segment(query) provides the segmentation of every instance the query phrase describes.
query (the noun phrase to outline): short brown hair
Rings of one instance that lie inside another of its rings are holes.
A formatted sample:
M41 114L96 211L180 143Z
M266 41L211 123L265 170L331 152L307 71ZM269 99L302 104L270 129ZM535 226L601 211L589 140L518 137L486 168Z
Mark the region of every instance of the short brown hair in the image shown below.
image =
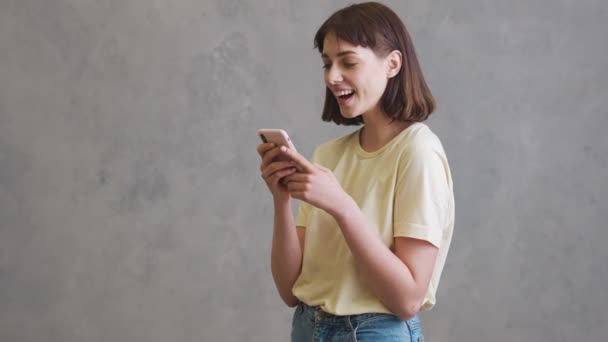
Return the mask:
M333 33L341 40L346 41L352 44L372 49L378 57L386 57L391 51L398 50L402 55L402 65L398 74L390 79L381 100L382 109L387 115L395 120L418 122L425 121L435 108L435 101L425 80L416 56L413 43L403 23L394 11L382 4L372 2L351 5L339 10L330 16L317 31L314 38L314 46L322 54L325 36L329 33ZM330 90L326 89L325 102L322 115L322 121L332 121L340 125L359 125L363 122L362 115L352 119L346 119L341 115L338 103Z

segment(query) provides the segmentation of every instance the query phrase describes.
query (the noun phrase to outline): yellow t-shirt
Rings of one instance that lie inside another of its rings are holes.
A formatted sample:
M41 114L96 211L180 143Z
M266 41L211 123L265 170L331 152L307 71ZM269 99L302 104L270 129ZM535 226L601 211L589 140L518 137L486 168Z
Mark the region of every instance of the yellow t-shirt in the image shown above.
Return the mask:
M427 310L434 306L436 292L451 240L454 224L454 201L452 179L447 159L440 140L424 123L414 123L381 148L370 153L362 149L359 142L359 130L320 145L314 151L312 161L332 170L343 188L355 201L376 230L386 246L393 248L394 236L410 237L428 241L439 249L432 277L421 309ZM304 303L314 306L319 305L324 311L337 315L349 315L374 312L390 313L359 277L355 268L353 256L334 218L322 210L302 201L299 207L295 226L306 228L302 270L292 289L293 294Z

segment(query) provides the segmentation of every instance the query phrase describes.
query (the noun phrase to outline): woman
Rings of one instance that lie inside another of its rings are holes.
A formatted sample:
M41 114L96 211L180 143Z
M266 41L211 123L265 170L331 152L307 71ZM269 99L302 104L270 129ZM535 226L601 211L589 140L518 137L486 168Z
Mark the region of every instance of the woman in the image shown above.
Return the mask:
M434 110L434 100L420 69L411 39L399 17L384 5L371 2L344 7L328 18L315 35L315 43L323 62L326 95L322 119L345 125L363 125L360 129L320 145L315 149L311 163L295 151L270 144L260 144L257 149L262 158L261 173L273 196L275 210L271 262L273 277L281 298L289 307L296 307L292 323L292 341L423 341L418 312L435 306L437 287L451 240L454 223L454 200L450 169L440 139L423 123ZM295 223L291 210L291 198L302 200ZM273 161L280 155L288 156L291 161Z

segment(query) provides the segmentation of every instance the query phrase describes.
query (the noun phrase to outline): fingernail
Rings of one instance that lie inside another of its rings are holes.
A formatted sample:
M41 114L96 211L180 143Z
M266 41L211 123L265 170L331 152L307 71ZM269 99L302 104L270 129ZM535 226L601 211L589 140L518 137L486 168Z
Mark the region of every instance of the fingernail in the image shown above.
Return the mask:
M285 152L287 150L285 146L282 146L281 149L281 151Z

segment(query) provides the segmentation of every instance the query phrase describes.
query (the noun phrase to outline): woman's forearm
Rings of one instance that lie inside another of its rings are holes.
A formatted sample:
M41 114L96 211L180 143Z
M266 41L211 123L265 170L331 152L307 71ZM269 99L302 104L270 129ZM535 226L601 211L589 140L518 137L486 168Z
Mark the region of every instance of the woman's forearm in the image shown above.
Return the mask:
M274 201L274 207L275 211L274 218L271 258L271 268L274 281L278 291L282 299L289 307L297 306L298 300L292 293L292 287L301 271L302 259L302 253L299 242L292 212L290 201Z
M410 319L418 310L422 300L421 293L411 272L408 268L382 241L355 201L348 197L340 211L332 214L339 225L354 258L355 262L365 281L373 292L385 306L401 319Z

